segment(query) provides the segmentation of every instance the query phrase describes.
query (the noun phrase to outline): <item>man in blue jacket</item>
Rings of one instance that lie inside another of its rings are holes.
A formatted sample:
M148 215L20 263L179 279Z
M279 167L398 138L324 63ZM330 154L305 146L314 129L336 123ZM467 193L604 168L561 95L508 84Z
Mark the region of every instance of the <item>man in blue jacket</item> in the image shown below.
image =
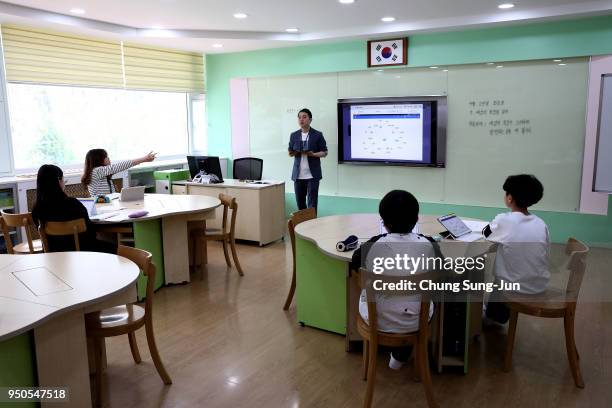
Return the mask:
M289 156L294 157L294 161L292 175L298 209L304 209L308 207L312 207L317 208L318 200L318 192L319 182L322 178L320 158L327 156L327 149L326 142L321 132L310 127L312 119L312 112L308 109L304 108L298 112L298 123L301 129L291 133L288 148Z

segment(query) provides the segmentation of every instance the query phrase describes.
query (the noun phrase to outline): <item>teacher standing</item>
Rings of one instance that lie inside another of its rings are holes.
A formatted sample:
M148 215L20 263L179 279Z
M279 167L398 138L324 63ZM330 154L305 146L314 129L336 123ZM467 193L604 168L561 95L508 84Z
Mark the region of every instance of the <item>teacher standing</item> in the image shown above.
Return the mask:
M318 199L318 191L319 183L322 177L320 158L327 156L327 147L322 132L310 127L312 119L312 114L309 109L305 108L298 112L298 123L301 129L291 133L288 148L289 156L294 157L294 161L291 179L294 181L294 187L297 205L299 210L312 207L317 209Z

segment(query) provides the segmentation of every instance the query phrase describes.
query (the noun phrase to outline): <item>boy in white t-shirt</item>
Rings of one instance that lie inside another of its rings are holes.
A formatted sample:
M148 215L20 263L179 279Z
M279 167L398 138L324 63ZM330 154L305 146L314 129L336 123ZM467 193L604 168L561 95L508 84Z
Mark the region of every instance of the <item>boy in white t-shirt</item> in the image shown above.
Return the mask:
M437 246L432 240L426 237L412 232L418 220L419 206L418 201L411 193L401 190L392 190L384 196L379 205L379 212L388 233L373 237L363 246L359 248L354 252L351 263L351 269L356 270L363 266L371 268L373 257L392 258L399 254L405 254L411 257L433 257L441 255ZM408 333L418 330L420 306L420 296L416 295L409 296L376 293L377 315L378 329L383 332L398 333ZM389 366L394 369L399 369L403 363L409 359L411 347L394 350L390 359ZM365 290L361 294L359 302L359 312L364 320L368 322L368 313ZM405 271L386 270L385 274L401 276L412 274ZM421 268L412 273L422 273L427 271ZM431 319L433 312L433 302L429 311Z
M493 272L495 280L520 284L519 293L528 294L537 294L546 290L550 276L548 265L549 248L550 244L548 228L543 220L529 212L528 208L540 201L543 195L543 187L539 180L533 175L522 174L509 176L503 185L505 205L512 211L500 214L482 231L487 240L499 244L497 249ZM486 317L499 323L506 323L509 318L509 310L505 304L499 301L501 297L499 292L494 292L489 299L486 310Z

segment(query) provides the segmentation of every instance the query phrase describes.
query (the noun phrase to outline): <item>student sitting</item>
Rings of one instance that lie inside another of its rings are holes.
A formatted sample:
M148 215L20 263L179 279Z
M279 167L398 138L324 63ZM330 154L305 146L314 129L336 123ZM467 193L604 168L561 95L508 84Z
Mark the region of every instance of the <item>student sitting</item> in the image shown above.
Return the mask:
M372 257L394 257L400 252L411 257L436 257L440 251L425 237L412 232L418 220L419 206L418 201L411 193L401 190L393 190L385 195L379 205L379 212L388 233L373 237L366 244L373 244L360 247L353 255L351 263L351 269L356 270L363 266L371 265ZM409 296L389 295L382 293L375 293L377 307L378 329L383 332L398 333L409 333L417 330L419 325L420 297L416 295ZM392 352L389 364L392 369L399 369L403 363L408 360L410 353L410 347ZM365 290L361 294L359 302L359 312L364 320L368 321L368 313ZM410 275L410 272L390 270L382 273L401 276ZM429 311L431 319L433 312L433 303ZM426 272L426 270L420 269L416 273Z
M493 271L495 280L508 282L519 283L520 287L519 293L530 294L537 294L546 290L550 276L548 265L549 248L550 244L548 228L543 220L529 212L528 208L540 201L543 196L543 187L539 180L533 175L522 174L509 176L503 185L505 192L504 203L512 211L500 214L482 231L487 240L499 244L497 250ZM501 292L493 292L486 307L486 317L498 323L506 323L509 318L509 309L501 301Z
M128 169L143 162L150 162L154 160L156 155L152 152L138 159L119 161L112 164L111 163L107 153L104 149L92 149L86 154L85 165L81 181L88 189L90 196L93 197L100 195L110 194L115 192L111 179L112 175Z
M79 244L82 251L117 253L117 245L109 242L98 240L96 236L95 229L89 218L87 210L80 201L75 198L68 197L65 192L65 187L62 170L54 165L44 165L39 168L37 179L36 201L32 210L33 221L39 226L49 221L69 221L79 219L85 219L87 230L79 235ZM75 250L74 240L73 236L48 236L49 252L62 252Z

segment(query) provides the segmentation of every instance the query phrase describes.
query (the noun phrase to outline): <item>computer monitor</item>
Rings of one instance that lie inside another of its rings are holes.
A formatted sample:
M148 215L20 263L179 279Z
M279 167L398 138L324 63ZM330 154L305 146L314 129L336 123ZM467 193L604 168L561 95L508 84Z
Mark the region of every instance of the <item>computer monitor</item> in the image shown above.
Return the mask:
M218 177L220 182L223 182L223 179L219 157L215 156L187 156L187 159L191 177L193 179L199 172L203 170L208 174L213 174Z

